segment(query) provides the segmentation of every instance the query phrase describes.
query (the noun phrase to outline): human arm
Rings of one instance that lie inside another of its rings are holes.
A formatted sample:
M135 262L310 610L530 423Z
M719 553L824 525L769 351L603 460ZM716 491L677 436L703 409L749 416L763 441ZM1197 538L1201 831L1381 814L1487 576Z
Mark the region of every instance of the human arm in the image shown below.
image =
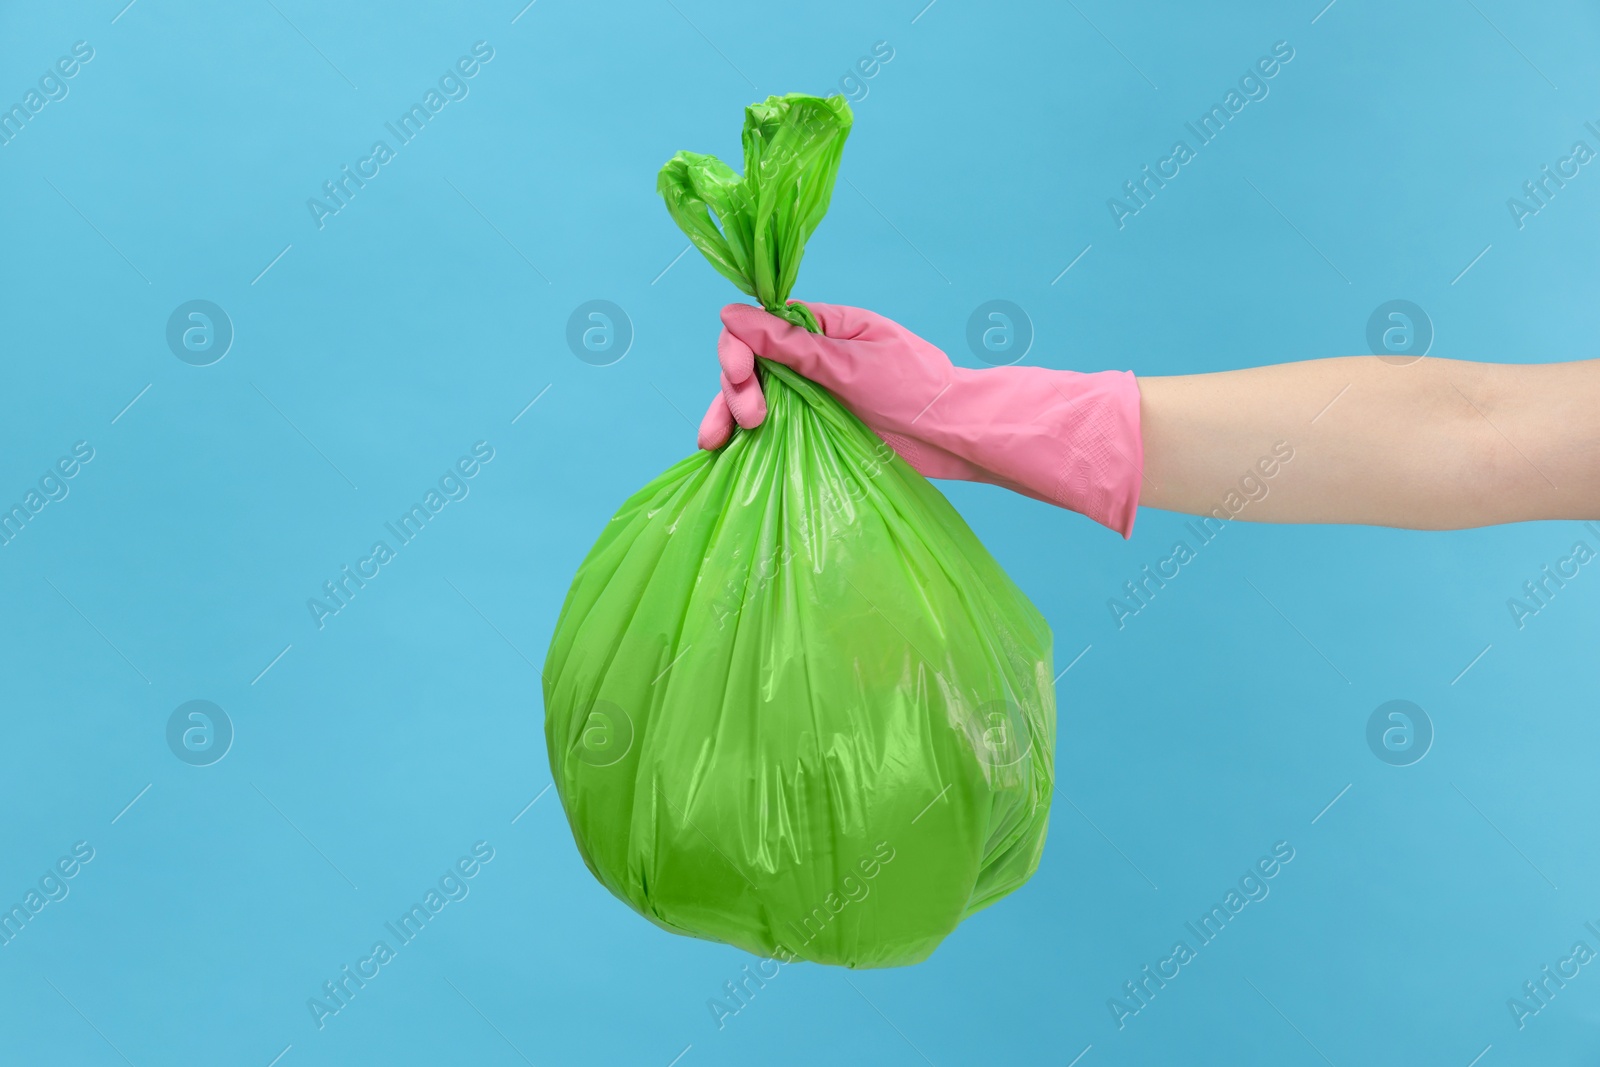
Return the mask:
M889 320L859 309L812 304L826 336L811 335L755 308L729 304L719 345L724 385L701 427L702 447L718 447L737 425L756 426L764 415L752 351L785 363L828 388L923 474L932 477L990 481L1083 513L1128 536L1137 505L1249 521L1353 523L1439 529L1546 518L1600 518L1600 361L1539 365L1509 365L1423 359L1400 365L1376 355L1315 360L1218 373L1137 379L1123 371L1094 374L1021 367L955 369L941 351Z
M1141 502L1147 506L1193 514L1230 514L1224 500L1246 500L1237 519L1279 523L1355 523L1417 529L1453 529L1532 519L1600 519L1600 360L1552 364L1497 364L1426 358L1402 363L1389 357L1349 356L1205 374L1139 378L1144 461ZM1266 479L1257 465L1282 441L1294 458Z

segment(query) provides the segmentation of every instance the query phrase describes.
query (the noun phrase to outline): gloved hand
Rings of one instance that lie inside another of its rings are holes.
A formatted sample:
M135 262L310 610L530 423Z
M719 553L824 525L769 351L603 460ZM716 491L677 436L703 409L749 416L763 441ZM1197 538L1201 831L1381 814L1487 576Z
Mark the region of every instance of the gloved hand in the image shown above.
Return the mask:
M730 304L721 311L724 328L718 343L722 390L710 405L699 429L700 448L720 449L737 425L752 429L764 420L767 408L753 368L756 354L783 364L827 389L925 477L989 482L1077 512L1130 537L1138 503L1143 467L1139 388L1129 371L1078 372L1014 366L977 370L955 367L941 350L891 320L864 309L806 302L824 332L816 335L753 306Z

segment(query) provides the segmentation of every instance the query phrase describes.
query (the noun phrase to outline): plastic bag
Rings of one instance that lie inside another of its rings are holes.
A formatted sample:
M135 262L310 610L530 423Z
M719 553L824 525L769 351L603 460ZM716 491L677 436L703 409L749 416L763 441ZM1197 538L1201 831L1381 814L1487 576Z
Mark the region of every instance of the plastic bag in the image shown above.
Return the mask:
M825 390L776 363L757 360L770 413L762 426L676 464L622 505L580 567L561 612L544 669L547 744L554 778L580 853L604 887L667 930L731 944L769 958L871 967L920 962L966 917L1020 886L1037 867L1047 827L1055 728L1050 629L943 496ZM809 310L786 302L806 240L827 208L851 114L843 99L791 95L750 106L745 114L743 178L716 159L682 151L662 169L659 184L673 217L714 265L770 311L816 331Z

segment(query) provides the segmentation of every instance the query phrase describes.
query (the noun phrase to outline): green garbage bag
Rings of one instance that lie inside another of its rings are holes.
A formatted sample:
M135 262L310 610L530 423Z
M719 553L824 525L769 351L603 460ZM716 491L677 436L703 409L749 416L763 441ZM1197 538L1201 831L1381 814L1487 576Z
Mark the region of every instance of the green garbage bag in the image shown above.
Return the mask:
M825 390L778 364L757 360L770 414L760 427L675 464L621 505L578 570L559 617L543 670L547 742L552 774L579 850L597 880L641 914L670 931L728 943L769 958L872 968L922 961L963 919L1022 885L1037 868L1046 832L1056 730L1049 626L940 493ZM786 303L807 239L826 211L852 116L845 100L790 94L746 109L743 177L715 158L681 151L660 172L659 188L673 217L715 267L771 312L816 331L805 305Z

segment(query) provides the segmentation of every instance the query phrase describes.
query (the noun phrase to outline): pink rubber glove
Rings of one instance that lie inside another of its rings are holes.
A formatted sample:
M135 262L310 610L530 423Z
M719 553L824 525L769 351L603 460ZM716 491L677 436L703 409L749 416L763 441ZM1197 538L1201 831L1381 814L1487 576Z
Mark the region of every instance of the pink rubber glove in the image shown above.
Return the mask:
M751 305L729 304L721 311L724 328L718 343L722 390L712 402L699 429L700 448L720 449L737 425L752 429L765 419L766 404L754 372L755 354L779 362L827 389L925 477L989 482L1074 511L1130 537L1137 508L1143 469L1139 388L1129 371L1080 372L1016 366L977 370L955 367L942 351L889 319L863 309L807 302L824 333L815 335Z

